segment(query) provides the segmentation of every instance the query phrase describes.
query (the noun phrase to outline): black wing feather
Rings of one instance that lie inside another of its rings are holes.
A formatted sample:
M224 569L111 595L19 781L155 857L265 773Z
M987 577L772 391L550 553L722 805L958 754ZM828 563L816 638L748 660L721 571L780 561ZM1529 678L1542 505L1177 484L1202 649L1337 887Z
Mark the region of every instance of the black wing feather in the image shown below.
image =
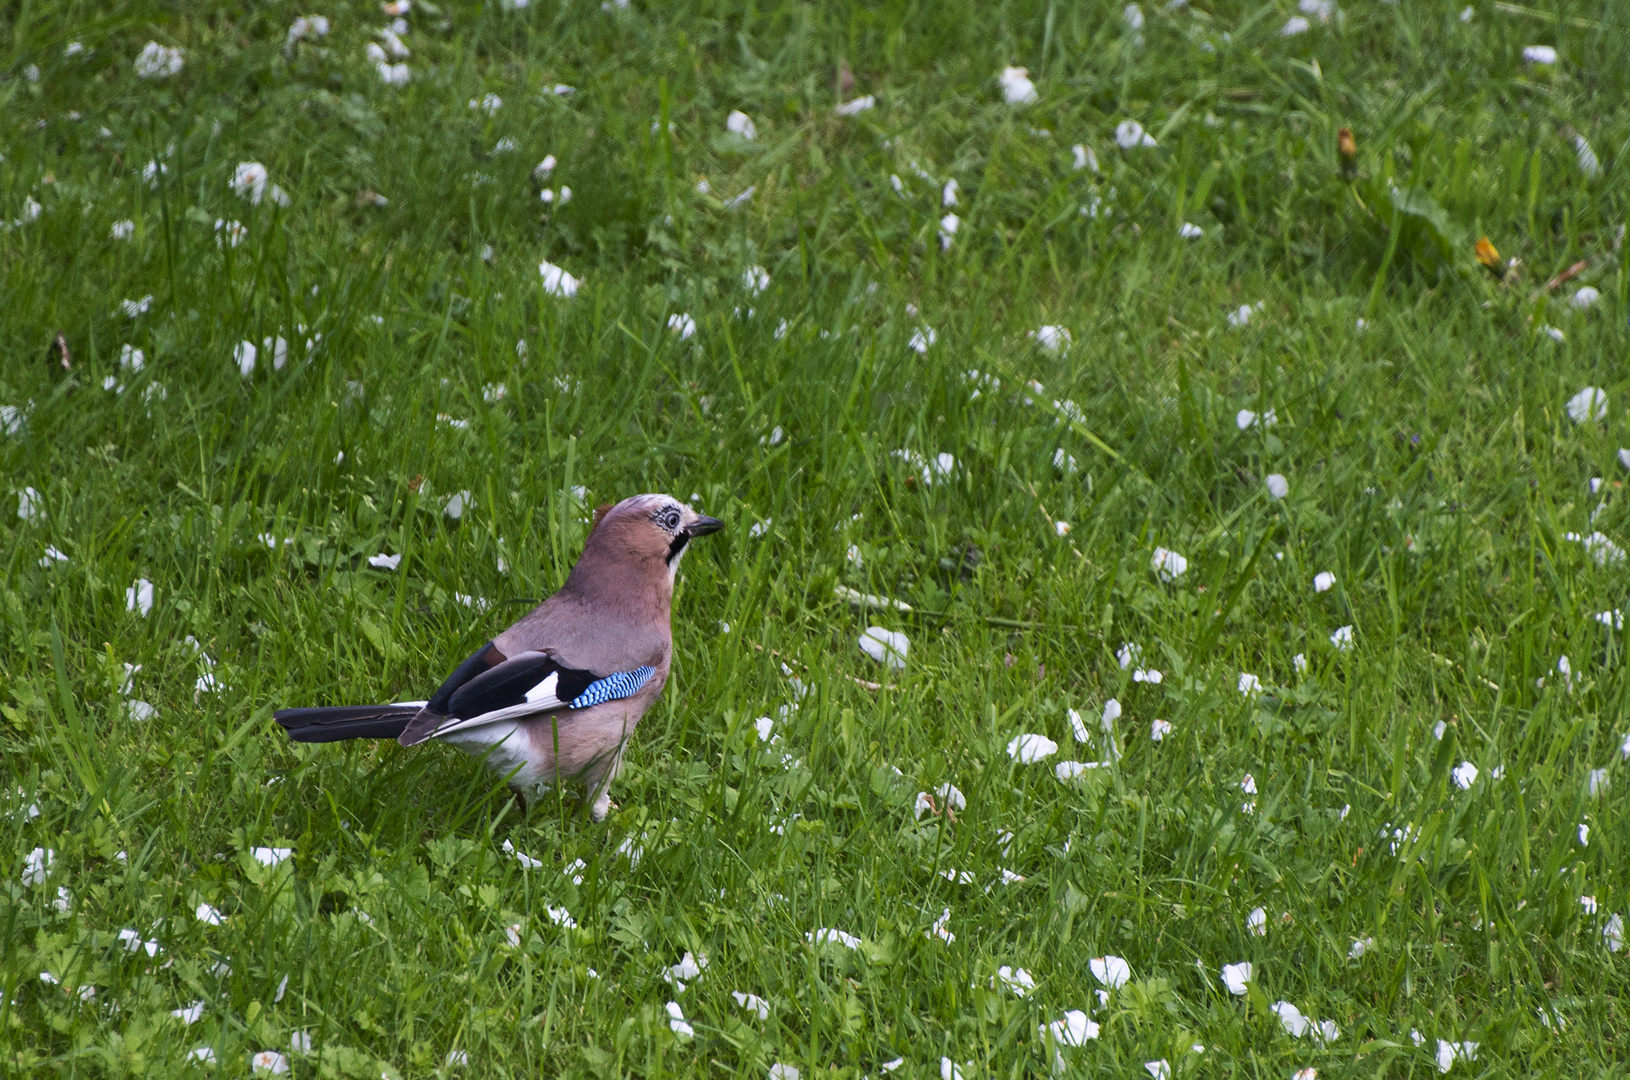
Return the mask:
M444 682L426 704L425 711L438 716L450 715L448 711L451 699L457 690L481 674L503 663L507 658L490 640L461 664Z
M559 668L554 659L545 653L529 651L518 654L474 677L454 691L449 700L446 715L456 719L468 719L490 712L520 704L526 700L526 694Z
M417 705L370 705L287 709L276 711L273 716L295 742L320 743L360 738L398 738L419 709Z
M562 702L571 702L599 677L594 672L564 667L547 653L530 651L519 654L472 678L451 695L446 715L454 719L465 720L523 703L528 693L551 674L557 675L555 697Z

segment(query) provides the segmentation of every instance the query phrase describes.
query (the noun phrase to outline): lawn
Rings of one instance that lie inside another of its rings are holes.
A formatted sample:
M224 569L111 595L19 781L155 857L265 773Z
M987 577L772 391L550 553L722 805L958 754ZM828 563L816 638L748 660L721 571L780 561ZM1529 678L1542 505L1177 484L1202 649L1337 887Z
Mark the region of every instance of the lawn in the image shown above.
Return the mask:
M1624 652L1630 451L1630 11L1609 2L998 3L454 2L192 3L12 4L0 22L0 740L0 1070L27 1076L1002 1077L1625 1076L1630 896L1630 685ZM270 716L277 707L426 698L458 662L565 580L597 503L663 490L728 523L688 555L675 596L673 678L637 733L603 825L555 795L524 806L477 761L438 744L291 744Z

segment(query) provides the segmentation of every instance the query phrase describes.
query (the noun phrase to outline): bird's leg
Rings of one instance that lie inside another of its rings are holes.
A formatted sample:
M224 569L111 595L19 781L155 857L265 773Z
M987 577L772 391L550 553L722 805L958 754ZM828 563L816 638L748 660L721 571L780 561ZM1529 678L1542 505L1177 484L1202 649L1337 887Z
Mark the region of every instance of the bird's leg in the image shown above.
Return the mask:
M619 745L611 759L599 776L588 781L587 791L593 797L589 807L589 815L592 821L598 823L605 819L613 805L609 793L610 785L620 772L623 755L623 745Z

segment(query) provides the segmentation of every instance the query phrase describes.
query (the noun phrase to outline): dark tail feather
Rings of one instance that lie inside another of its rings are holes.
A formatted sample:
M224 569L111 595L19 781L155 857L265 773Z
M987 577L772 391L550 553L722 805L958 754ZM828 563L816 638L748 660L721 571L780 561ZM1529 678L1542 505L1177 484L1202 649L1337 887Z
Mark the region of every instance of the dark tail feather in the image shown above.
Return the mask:
M409 722L421 709L415 704L410 706L382 705L298 708L275 711L274 717L286 730L290 738L297 742L320 743L361 738L398 738L406 728Z

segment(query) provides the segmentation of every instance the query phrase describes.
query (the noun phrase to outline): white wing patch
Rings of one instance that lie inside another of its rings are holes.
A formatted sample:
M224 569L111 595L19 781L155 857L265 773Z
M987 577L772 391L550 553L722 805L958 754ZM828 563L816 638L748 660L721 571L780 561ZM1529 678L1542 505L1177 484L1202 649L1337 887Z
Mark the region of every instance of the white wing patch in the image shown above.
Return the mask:
M546 708L555 707L562 704L556 696L556 690L558 682L558 672L552 672L525 694L525 700L530 703L539 704Z
M430 737L440 739L459 733L505 721L512 721L519 718L563 708L566 703L560 701L556 695L558 683L558 672L552 672L526 692L524 702L462 720L451 720L435 731Z

